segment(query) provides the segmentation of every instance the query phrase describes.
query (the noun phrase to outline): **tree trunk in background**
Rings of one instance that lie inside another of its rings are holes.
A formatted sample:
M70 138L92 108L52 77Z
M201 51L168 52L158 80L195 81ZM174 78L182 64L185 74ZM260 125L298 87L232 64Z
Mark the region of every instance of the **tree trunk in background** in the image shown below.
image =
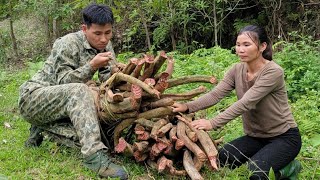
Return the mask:
M145 15L144 15L145 13L142 8L143 8L141 4L141 1L139 1L141 0L137 1L137 8L140 15L141 19L145 32L146 36L146 41L149 52L151 49L151 44L149 32L147 24L147 21Z
M176 31L175 33L174 28L171 22L170 27L170 34L172 46L172 50L175 51L176 49L176 42L175 35ZM175 14L175 12L173 8L173 5L171 1L167 2L169 3L170 14L171 18L172 19Z
M47 35L46 40L47 46L50 47L51 41L50 28L49 17L48 12L45 13L44 22L45 34Z
M13 51L16 57L14 58L18 58L18 54L19 56L18 52L17 43L13 28L13 21L11 17L9 18L10 28L10 35L12 42Z
M186 51L187 55L189 52L189 47L188 42L187 31L187 27L185 26L187 26L185 23L183 31L183 35L185 43Z
M14 33L13 22L12 16L13 14L13 10L12 3L10 0L9 5L9 17L10 31L10 35L12 43L12 46L15 57L15 59L18 58L18 51L16 38Z
M57 39L58 35L57 19L58 18L54 18L52 24L52 30L53 34L52 39Z
M142 19L144 28L145 29L146 37L147 46L150 52L151 49L151 46L150 37L148 29L146 19L145 21L144 15L142 15Z
M177 50L176 49L176 43L175 36L175 32L173 28L174 27L171 27L170 34L172 46L173 51Z
M216 7L216 3L215 0L213 2L213 7L214 21L214 45L217 46L218 44L218 38L217 33L218 35L217 19Z
M57 38L59 35L59 29L60 31L58 24L59 26L58 21L59 21L58 18L60 17L53 17L52 20L52 40L58 39ZM58 11L57 10L60 5L60 4L64 3L63 1L59 0L58 1L57 0L55 4L54 2L54 11Z

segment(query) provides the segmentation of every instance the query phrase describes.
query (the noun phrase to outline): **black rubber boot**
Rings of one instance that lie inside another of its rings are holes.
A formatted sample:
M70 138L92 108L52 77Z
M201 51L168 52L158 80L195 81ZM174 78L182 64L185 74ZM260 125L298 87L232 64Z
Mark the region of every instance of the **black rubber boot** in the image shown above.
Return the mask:
M25 147L39 147L41 144L43 140L43 135L41 134L43 131L42 129L34 125L31 125L30 129L28 130L30 130L30 134L28 138L25 142Z

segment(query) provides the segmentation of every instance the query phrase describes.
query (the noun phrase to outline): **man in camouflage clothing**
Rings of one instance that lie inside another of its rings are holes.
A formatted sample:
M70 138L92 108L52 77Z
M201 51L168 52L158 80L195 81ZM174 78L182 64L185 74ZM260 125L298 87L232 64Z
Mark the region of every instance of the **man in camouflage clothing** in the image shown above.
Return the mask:
M30 136L26 143L27 146L40 146L42 138L40 133L45 130L50 132L50 128L63 121L69 121L78 139L81 147L81 152L84 157L84 165L90 169L96 171L101 177L118 177L121 179L127 179L127 174L122 167L113 163L104 152L107 148L101 140L101 136L97 112L94 102L94 98L89 88L85 83L92 79L97 70L100 81L104 81L109 78L111 69L110 64L114 64L115 56L110 40L112 36L113 14L110 8L103 5L91 4L82 11L83 19L82 30L77 32L68 34L56 40L54 44L50 55L44 65L43 69L38 72L29 80L21 85L20 89L19 106L21 115L31 124L30 132ZM59 132L53 131L54 133L59 134Z

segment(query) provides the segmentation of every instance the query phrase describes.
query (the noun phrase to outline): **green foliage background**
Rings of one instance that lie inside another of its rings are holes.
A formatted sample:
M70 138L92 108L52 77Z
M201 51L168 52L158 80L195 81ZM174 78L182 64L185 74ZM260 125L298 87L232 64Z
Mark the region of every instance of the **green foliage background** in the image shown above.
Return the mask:
M291 41L297 39L292 39L288 34L294 31L298 34L311 37L314 41L320 38L320 17L319 8L320 4L318 1L302 0L281 1L273 0L179 0L68 0L61 1L51 0L30 0L26 1L16 0L0 0L0 62L16 61L27 58L32 58L36 55L45 55L55 39L66 34L80 29L81 19L81 10L88 4L93 2L106 4L112 8L116 22L114 26L114 44L116 52L122 52L132 51L137 52L156 51L160 49L168 51L177 51L188 54L199 48L209 48L215 45L225 48L231 48L234 44L234 39L237 33L244 25L253 24L264 26L273 41ZM32 26L37 26L31 39L18 37L17 33L28 29ZM26 25L21 25L6 29L2 27L18 21L25 21ZM17 47L19 57L11 50L14 43Z

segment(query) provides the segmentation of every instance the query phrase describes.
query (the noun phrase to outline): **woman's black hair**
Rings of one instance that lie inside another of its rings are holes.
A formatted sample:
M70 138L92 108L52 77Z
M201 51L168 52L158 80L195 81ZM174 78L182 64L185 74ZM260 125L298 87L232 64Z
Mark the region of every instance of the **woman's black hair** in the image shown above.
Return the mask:
M113 12L112 12L111 8L105 5L101 5L93 3L84 8L82 12L83 23L90 27L92 23L93 24L97 24L102 25L109 24L113 24L114 22Z
M261 27L254 25L248 25L241 29L239 33L238 32L238 36L242 34L247 34L253 41L258 43L259 44L265 42L267 45L266 49L263 51L262 56L266 59L270 61L272 61L272 45L270 40L269 37L268 37L265 29Z

